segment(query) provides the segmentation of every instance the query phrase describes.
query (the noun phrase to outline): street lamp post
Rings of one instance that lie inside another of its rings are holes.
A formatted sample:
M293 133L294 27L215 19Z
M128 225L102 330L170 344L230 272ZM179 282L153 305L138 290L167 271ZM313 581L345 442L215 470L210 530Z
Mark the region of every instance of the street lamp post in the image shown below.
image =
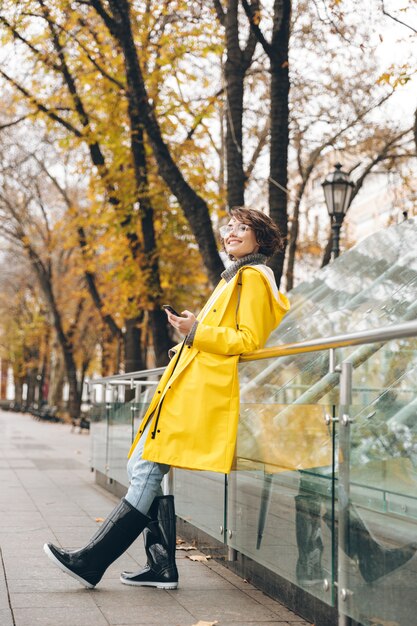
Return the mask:
M322 184L327 208L331 220L332 232L332 256L333 260L339 256L339 248L340 230L347 211L350 205L355 185L349 178L349 175L341 169L342 165L337 163L333 172L328 175Z

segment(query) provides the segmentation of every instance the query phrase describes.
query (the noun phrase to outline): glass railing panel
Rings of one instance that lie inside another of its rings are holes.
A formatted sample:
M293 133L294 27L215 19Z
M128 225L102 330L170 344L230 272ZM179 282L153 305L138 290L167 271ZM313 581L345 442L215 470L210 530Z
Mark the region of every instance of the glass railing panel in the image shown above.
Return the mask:
M128 482L126 469L128 452L131 446L132 438L132 432L133 408L131 403L117 402L110 403L109 416L108 443L108 459L107 463L108 469L108 477L127 487Z
M268 405L311 405L315 404L325 406L339 403L339 393L338 389L339 377L337 373L329 371L329 351L320 352L301 354L240 364L239 369L241 396L241 421L245 422L245 411L250 411L250 405L259 405L262 411L268 411Z
M359 398L357 387L366 372L366 380L373 392L364 406L353 405L350 412L353 419L350 428L350 450L348 456L341 452L341 457L349 459L350 490L348 504L348 527L345 547L341 554L342 579L346 589L346 599L342 604L342 611L365 626L370 626L376 623L409 626L415 622L415 591L417 584L417 369L416 361L417 341L414 339L388 343L355 370L353 378L354 400Z
M304 320L308 322L315 314L319 322L323 315L322 325L326 323L328 313L350 309L364 319L381 304L389 309L394 296L402 291L403 287L415 279L417 272L417 261L414 251L414 245L417 227L417 219L413 219L396 226L381 230L364 240L323 269L313 274L291 292L291 300L293 307L293 315L301 309ZM372 325L371 318L368 325Z
M397 226L382 230L366 239L292 290L290 294L291 309L277 329L272 334L268 341L269 346L358 331L414 319L417 317L417 259L414 251L417 232L417 219L412 219ZM240 371L242 389L258 387L256 393L262 394L262 402L272 401L286 403L296 401L306 403L334 401L325 397L326 388L337 385L338 375L325 375L328 368L328 356L326 352L283 357L267 364L263 361L241 364ZM372 347L367 352L357 353L366 361L378 347ZM249 401L257 401L261 398L248 396ZM326 376L317 387L316 380Z
M237 447L236 469L230 474L228 490L228 518L227 529L228 545L263 565L275 573L303 588L328 603L333 604L332 583L334 579L333 511L334 475L332 422L327 424L324 416L334 414L335 407L320 405L244 404L242 404Z
M210 472L175 469L174 476L174 487L176 514L188 522L221 542L225 540L224 534L225 522L225 486L226 478L224 474Z
M91 466L96 470L106 475L107 467L107 448L108 426L108 411L105 404L97 404L91 406L89 413L90 421Z

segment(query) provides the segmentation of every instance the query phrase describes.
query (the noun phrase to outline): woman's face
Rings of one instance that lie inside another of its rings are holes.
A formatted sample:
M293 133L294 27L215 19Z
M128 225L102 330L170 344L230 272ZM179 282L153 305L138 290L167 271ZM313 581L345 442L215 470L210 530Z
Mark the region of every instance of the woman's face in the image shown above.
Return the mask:
M259 246L256 240L255 234L251 227L236 220L233 216L229 221L228 226L230 230L224 238L224 246L228 255L232 255L235 259L239 259L250 254L259 252Z

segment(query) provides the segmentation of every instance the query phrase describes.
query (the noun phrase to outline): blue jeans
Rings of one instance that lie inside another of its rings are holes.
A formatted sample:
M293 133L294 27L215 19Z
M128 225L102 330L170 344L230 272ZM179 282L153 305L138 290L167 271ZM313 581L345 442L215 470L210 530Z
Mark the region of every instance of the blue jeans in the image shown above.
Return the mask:
M125 499L135 508L146 516L153 501L156 496L162 495L161 482L165 474L170 470L170 466L149 461L142 459L143 449L151 424L150 420L136 446L134 451L127 464L127 472L129 480L129 487Z

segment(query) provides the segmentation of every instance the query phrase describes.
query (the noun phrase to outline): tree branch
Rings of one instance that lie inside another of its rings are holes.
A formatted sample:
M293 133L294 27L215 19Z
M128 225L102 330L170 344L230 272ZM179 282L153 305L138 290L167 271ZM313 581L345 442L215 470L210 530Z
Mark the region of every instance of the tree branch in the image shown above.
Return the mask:
M393 147L398 140L403 138L406 135L411 132L411 128L406 129L408 130L403 131L394 137L389 141L386 144L379 153L379 154L374 157L366 167L358 179L356 180L355 185L351 199L351 203L352 202L362 187L365 180L367 176L375 166L380 162L389 158L393 158L388 155L389 150Z
M59 116L53 111L49 109L41 103L22 86L16 81L8 75L5 71L0 68L0 75L4 78L11 84L32 104L38 109L38 111L43 113L52 120L56 122L61 125L68 130L77 137L80 138L82 137L82 133L74 126Z
M21 117L11 122L3 124L0 124L0 131L14 126L17 125L23 121L27 119L32 115L29 114L27 115L21 116Z
M110 82L120 89L124 91L126 87L125 84L120 81L106 71L92 56L87 48L75 35L76 34L69 33L60 25L55 23L55 25L58 29L71 37L71 38L80 48L86 55L88 59L96 70L105 78Z
M111 35L117 39L120 35L117 23L105 9L101 1L102 0L76 0L77 4L85 5L93 7L97 13L102 19L109 31Z
M254 33L257 39L262 46L265 52L270 59L272 56L272 48L271 44L267 41L257 23L258 14L253 12L253 8L247 0L242 0L242 5L248 18L250 25L251 29Z
M386 16L398 23L408 28L413 32L417 34L417 30L408 24L400 20L385 10L384 0L381 0L382 9L382 13Z
M258 142L255 148L249 163L248 167L246 168L245 175L246 179L248 180L252 174L254 168L256 164L256 162L260 155L267 141L270 131L270 119L268 118L265 124L263 129L261 131Z
M226 16L225 12L220 1L221 0L213 0L213 5L216 12L217 17L219 21L222 26L225 26Z
M245 74L252 62L252 60L258 41L258 39L253 29L251 27L250 30L249 35L244 49L242 54L244 69ZM251 15L254 15L253 19L256 21L258 18L260 11L260 5L259 0L254 0L251 4Z

